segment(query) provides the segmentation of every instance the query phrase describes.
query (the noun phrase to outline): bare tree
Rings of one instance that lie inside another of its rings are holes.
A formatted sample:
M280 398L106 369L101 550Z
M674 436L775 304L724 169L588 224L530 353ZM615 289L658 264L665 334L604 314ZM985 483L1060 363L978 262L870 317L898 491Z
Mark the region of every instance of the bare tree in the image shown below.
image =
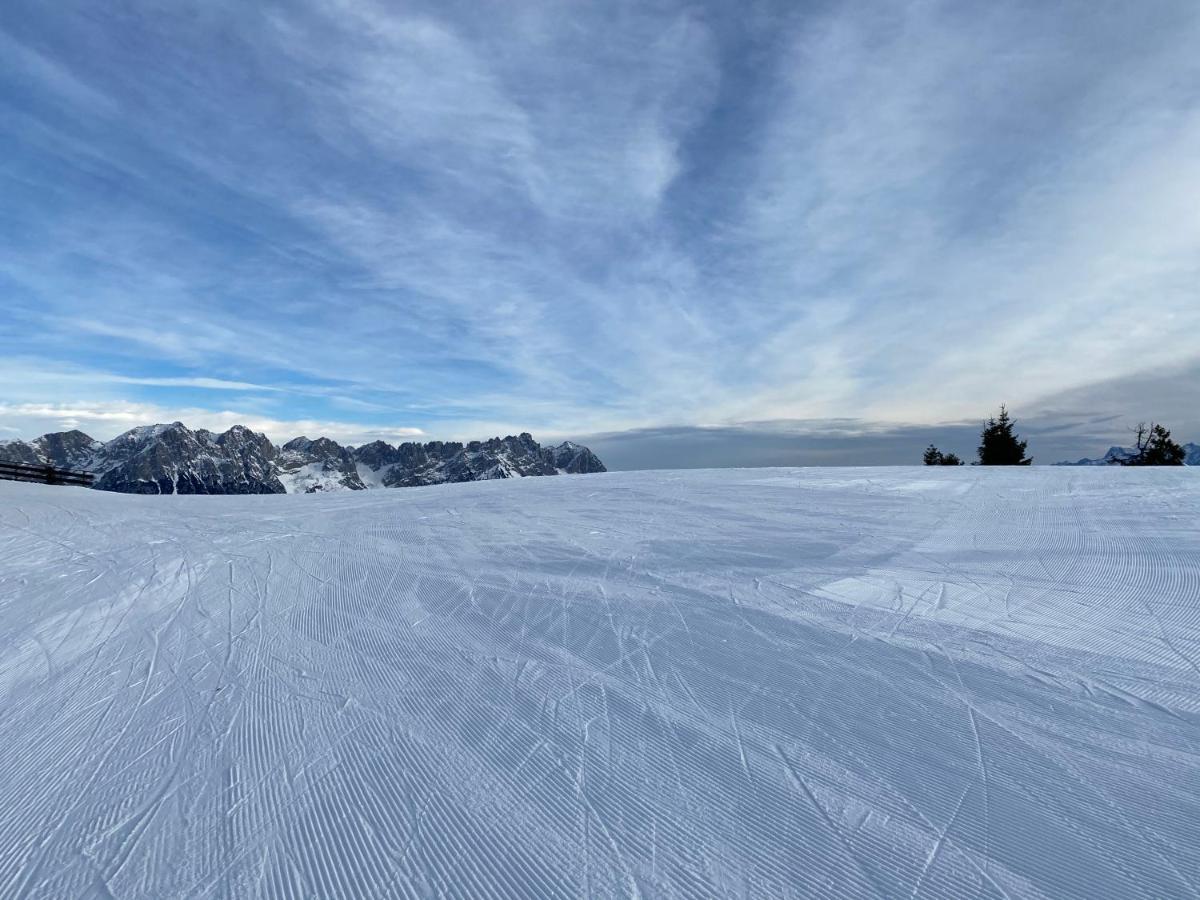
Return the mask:
M1121 465L1128 466L1180 466L1184 464L1185 452L1181 446L1171 439L1170 433L1163 425L1152 422L1148 425L1144 422L1137 424L1136 431L1135 452L1133 456L1114 461Z

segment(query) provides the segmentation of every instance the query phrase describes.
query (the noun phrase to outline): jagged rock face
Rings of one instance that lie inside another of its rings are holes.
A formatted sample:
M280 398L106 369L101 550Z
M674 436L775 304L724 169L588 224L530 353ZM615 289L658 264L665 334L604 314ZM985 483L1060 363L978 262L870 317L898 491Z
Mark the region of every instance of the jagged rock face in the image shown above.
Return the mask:
M296 438L277 448L265 436L238 425L219 435L203 429L193 431L178 423L135 428L103 444L78 431L49 434L30 442L0 441L0 460L80 469L96 473L96 488L131 493L188 493L192 494L309 492L426 485L516 477L604 472L604 466L587 448L570 442L543 449L529 433L468 443L432 441L424 444L408 442L395 447L379 440L355 449L325 438Z
M542 452L558 472L569 474L582 474L606 472L606 468L596 455L586 447L567 441L555 447L545 448Z
M220 436L203 430L194 432L177 422L170 425L158 425L132 429L104 445L93 461L94 470L102 473L95 484L98 489L132 493L226 494L282 493L286 490L275 474L276 448L264 437L237 425Z
M495 438L481 442L476 441L468 443L460 457L454 462L455 470L463 473L464 477L454 480L484 480L500 478L553 475L558 473L551 463L545 458L541 447L527 432L515 437Z
M0 442L0 462L27 464L33 465L38 464L44 465L49 463L45 460L40 458L34 443L18 440L5 440Z
M245 484L250 485L259 484L273 489L260 491L247 491L257 493L277 493L273 486L283 487L279 481L277 469L278 450L265 435L255 432L243 426L237 425L216 437L216 443L231 460L240 460Z
M278 460L279 477L290 493L313 493L319 491L343 489L359 490L366 488L358 474L355 459L351 451L326 438L311 440L305 437L298 437L284 444L279 453Z
M466 443L433 441L424 444L407 442L395 447L380 441L364 445L353 452L360 476L368 486L414 486L505 478L605 472L605 466L588 448L569 442L553 447L543 448L528 432L518 435Z
M433 441L425 444L406 442L397 446L393 457L394 461L378 474L380 483L386 487L404 487L460 481L474 480L466 476L466 471L462 466L453 467L454 460L463 452L463 445L458 442Z
M0 441L0 461L47 465L69 469L87 469L96 454L104 445L77 429L64 432L46 434L30 442L16 441Z
M358 447L353 450L353 455L357 463L376 471L399 462L401 458L401 448L412 445L402 444L400 449L379 440Z
M274 460L278 454L278 450L265 435L255 432L244 426L235 425L222 434L213 436L209 432L204 432L221 447L231 454L235 454L243 458L254 456L269 460Z
M404 443L393 449L381 442L366 445L355 453L358 463L371 471L367 479L389 487L486 480L504 478L555 475L558 471L543 449L527 432L520 435L470 442L465 445L455 442Z
M103 445L78 429L65 432L48 434L38 439L36 443L45 455L50 465L71 469L81 468L88 465L97 452L102 449Z
M330 439L322 437L315 440L311 440L302 436L287 442L281 448L282 452L299 454L310 460L326 460L339 458L347 454L348 450Z

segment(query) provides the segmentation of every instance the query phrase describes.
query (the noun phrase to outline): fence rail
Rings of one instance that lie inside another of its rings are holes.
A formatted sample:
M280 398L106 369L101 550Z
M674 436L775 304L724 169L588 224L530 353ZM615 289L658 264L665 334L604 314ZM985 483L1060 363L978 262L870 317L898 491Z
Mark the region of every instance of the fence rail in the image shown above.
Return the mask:
M0 479L48 484L65 485L92 486L95 477L92 473L62 469L51 466L6 462L0 462Z

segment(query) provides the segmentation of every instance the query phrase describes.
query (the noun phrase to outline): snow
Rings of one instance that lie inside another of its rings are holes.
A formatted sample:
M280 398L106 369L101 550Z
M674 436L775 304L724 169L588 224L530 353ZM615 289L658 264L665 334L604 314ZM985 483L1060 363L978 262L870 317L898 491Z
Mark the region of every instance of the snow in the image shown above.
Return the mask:
M377 469L373 469L361 462L356 462L355 467L360 479L367 489L386 488L383 480L390 470L390 466L384 466Z
M0 482L0 897L80 897L741 896L764 897L1188 897L1200 891L1200 484L1195 469L1049 468L1024 469L726 470L514 479L388 491L268 496L138 496Z
M283 485L286 492L290 494L320 491L342 491L347 489L341 482L341 472L327 468L324 462L306 463L292 470L280 470L276 476Z

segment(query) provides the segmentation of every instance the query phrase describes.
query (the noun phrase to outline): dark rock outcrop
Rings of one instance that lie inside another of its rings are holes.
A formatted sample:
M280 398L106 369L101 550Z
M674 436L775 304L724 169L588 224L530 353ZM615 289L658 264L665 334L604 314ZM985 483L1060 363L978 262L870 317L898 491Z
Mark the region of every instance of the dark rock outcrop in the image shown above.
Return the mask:
M266 437L238 425L219 435L203 430L193 432L181 423L135 428L106 443L92 460L92 469L100 474L95 485L99 489L130 493L159 494L226 494L285 493L285 488L276 475L277 450Z
M587 447L568 441L557 446L543 449L543 455L560 473L571 474L583 474L605 472L606 468L596 455Z
M402 443L397 448L378 441L359 448L354 452L362 474L369 472L368 478L385 486L413 486L441 483L605 471L602 463L587 449L574 444L565 444L552 448L542 448L528 432L523 434L461 444L457 442Z
M46 434L29 442L17 441L0 441L0 461L45 465L68 469L88 469L94 456L105 446L79 430L70 431Z

